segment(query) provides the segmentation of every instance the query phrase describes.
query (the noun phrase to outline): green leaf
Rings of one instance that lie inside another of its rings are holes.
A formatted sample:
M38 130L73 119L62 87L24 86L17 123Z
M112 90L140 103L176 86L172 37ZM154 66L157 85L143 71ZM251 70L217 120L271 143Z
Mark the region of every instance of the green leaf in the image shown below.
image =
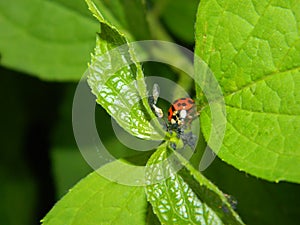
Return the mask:
M286 180L300 183L300 140L298 136L300 129L300 38L298 31L300 26L300 7L297 1L258 1L250 0L244 1L232 0L224 2L219 0L213 1L204 0L200 3L197 16L196 29L196 47L195 52L209 65L220 85L225 98L227 122L225 136L221 149L218 153L219 157L232 165L253 175L272 181ZM211 113L208 105L204 105L201 117L201 127L207 141L211 131ZM203 93L198 92L197 96L200 101L204 99ZM196 73L196 79L200 79L201 74Z
M147 176L148 182L152 183L146 186L147 199L152 205L154 212L158 217L162 224L224 224L212 209L206 204L201 201L194 192L178 173L175 172L170 164L168 164L168 157L167 144L160 146L147 163L148 167Z
M77 225L87 224L91 225L95 224L131 224L144 225L146 220L147 204L143 187L124 186L110 181L99 175L107 167L105 166L98 171L94 172L81 181L62 198L51 210L42 221L42 225L59 225L68 224ZM115 163L110 163L109 166L110 172L117 174L120 172L118 167L110 165ZM134 174L134 170L128 171L130 175Z
M13 2L0 2L0 25L1 29L0 38L0 61L3 66L22 71L45 80L66 81L75 81L81 78L86 68L86 64L89 60L90 53L93 49L95 33L99 30L99 24L93 19L88 10L84 1L80 0L67 1L59 0L51 1L29 0L17 0ZM145 13L145 5L143 1L96 1L101 7L102 14L107 16L111 22L124 31L132 39L148 39L149 33Z
M80 79L86 68L86 64L89 59L89 55L93 47L95 34L99 26L92 17L88 15L88 11L84 5L81 0L76 0L71 3L63 3L59 0L55 1L25 0L17 0L13 2L0 1L0 25L1 29L0 36L0 45L1 65L18 70L19 70L46 80L67 81Z
M184 167L179 171L179 175L182 176L189 185L194 191L197 196L211 208L222 221L225 224L232 224L230 225L239 224L244 224L237 213L234 210L230 202L228 195L226 196L223 192L219 190L217 186L212 183L204 176L197 170L183 157L179 154L175 152L176 156L178 157L179 161Z
M101 24L101 32L98 36L95 51L88 73L88 81L93 93L97 98L97 102L106 109L109 114L129 133L140 138L161 140L162 136L157 132L164 133L155 116L150 109L147 98L147 92L143 74L140 64L135 61L134 50L128 44L127 38L119 31L105 20L92 1L87 1L90 9ZM156 128L148 121L152 118L156 124Z

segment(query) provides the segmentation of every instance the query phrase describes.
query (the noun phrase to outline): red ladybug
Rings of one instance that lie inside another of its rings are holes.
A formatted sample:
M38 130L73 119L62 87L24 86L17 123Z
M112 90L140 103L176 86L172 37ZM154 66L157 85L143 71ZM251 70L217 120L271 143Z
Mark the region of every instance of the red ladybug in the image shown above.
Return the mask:
M193 99L189 98L180 98L173 102L173 103L169 109L168 112L168 118L169 122L173 125L177 125L179 126L183 125L186 121L190 123L195 117L196 111L195 107L195 103Z

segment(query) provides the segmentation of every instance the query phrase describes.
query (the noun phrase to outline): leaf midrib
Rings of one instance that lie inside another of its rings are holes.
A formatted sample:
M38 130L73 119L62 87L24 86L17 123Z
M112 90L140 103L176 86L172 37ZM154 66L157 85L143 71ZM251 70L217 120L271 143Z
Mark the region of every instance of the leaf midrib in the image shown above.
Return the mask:
M148 125L150 124L144 118L146 117L140 117L137 112L136 110L131 110L138 104L140 105L139 110L145 115L146 115L144 111L143 111L141 107L145 107L139 102L137 102L133 105L130 105L128 101L124 96L126 96L121 94L117 91L117 90L114 85L110 87L116 95L117 97L118 95L120 100L128 110L130 115L134 115L132 116L136 118L140 118L140 120L141 122L142 120L144 125L145 123ZM119 77L127 86L132 82L127 83L127 82L123 77L119 76ZM139 128L138 127L135 123L134 124L132 120L130 120L131 127ZM152 126L148 126L151 130L146 129L149 131L153 131L154 128ZM137 95L139 94L138 90L135 89L135 91ZM133 74L132 68L130 71ZM114 116L113 113L112 115ZM106 85L107 87L107 84Z
M274 149L271 149L268 145L264 145L260 143L256 142L257 141L251 138L251 137L246 135L239 130L232 122L227 120L228 123L231 124L232 128L239 134L243 137L247 139L254 144L258 146L267 151L277 155L281 155L293 157L296 156L300 156L300 155L294 154L286 153L284 148L283 147L282 151L274 151Z
M260 78L253 81L243 86L242 86L238 89L228 93L222 96L224 100L228 97L238 93L246 89L251 87L251 86L255 85L260 82L261 82L274 78L274 75L279 75L279 74L295 72L300 72L300 65L299 67L293 68L283 71L275 71L265 75ZM202 106L202 110L203 110L207 107L209 107L209 103L204 103ZM219 98L214 102L216 102L221 98ZM228 106L230 106L229 105L225 105ZM226 100L225 103L226 104Z
M232 108L238 110L244 111L257 114L264 114L278 116L283 116L292 117L299 116L300 118L300 114L296 114L280 113L279 111L279 113L268 111L257 111L244 108L240 108L235 106L229 105L227 103L226 107Z
M74 224L74 222L79 215L79 212L84 209L86 204L93 198L105 189L109 184L108 182L105 186L103 186L97 190L91 195L86 199L86 201L77 208L76 208L73 219L69 224L70 225ZM137 193L138 188L135 188L135 190L130 192L130 196L135 195L136 191ZM126 198L128 199L123 199L125 200L121 203L127 204L131 198ZM114 219L111 221L117 220L119 213L118 215L116 214ZM121 207L118 208L122 209ZM121 211L122 210L118 211L121 212ZM119 207L114 207L117 208Z

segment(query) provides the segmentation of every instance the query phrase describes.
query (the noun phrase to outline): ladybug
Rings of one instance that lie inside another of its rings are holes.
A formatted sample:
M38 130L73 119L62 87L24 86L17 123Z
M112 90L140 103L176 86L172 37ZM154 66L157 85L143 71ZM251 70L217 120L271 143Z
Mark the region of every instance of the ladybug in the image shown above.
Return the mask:
M172 125L180 126L185 124L185 122L186 122L190 123L195 117L196 111L195 107L195 103L193 99L189 98L182 98L175 100L171 106L168 111L168 120L171 124Z

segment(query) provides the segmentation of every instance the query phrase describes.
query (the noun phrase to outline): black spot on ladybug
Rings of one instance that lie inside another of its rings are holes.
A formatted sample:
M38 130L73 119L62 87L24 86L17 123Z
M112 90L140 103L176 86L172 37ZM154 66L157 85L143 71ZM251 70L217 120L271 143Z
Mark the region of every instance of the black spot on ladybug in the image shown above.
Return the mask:
M193 99L189 98L181 98L176 100L175 100L169 109L168 120L171 122L172 126L175 124L178 126L181 126L185 124L190 124L194 117L195 118L196 117L194 112L194 107L195 103ZM172 129L174 128L173 126Z

